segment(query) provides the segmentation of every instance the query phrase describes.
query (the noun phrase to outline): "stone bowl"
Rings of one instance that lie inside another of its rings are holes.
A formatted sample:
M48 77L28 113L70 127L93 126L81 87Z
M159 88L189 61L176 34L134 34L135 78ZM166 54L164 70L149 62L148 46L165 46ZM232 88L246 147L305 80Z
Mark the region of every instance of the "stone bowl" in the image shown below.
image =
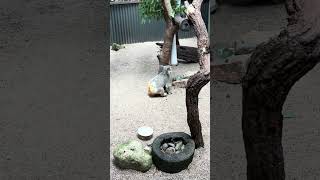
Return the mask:
M152 158L153 162L158 169L165 172L170 173L176 173L181 171L187 168L192 161L195 149L195 144L191 137L187 134L183 132L172 132L170 133L166 133L159 136L155 138L152 144ZM166 143L169 147L164 147ZM173 150L172 148L173 147L177 150ZM168 145L170 144L176 144L174 145ZM170 150L167 149L170 148Z

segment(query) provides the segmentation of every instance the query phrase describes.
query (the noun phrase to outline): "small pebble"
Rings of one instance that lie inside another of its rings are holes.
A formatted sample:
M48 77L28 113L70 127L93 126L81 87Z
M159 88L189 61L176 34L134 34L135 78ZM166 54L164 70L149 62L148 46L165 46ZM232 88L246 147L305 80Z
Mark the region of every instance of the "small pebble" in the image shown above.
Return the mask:
M171 147L175 147L174 143L169 143L167 144Z
M175 149L177 150L181 149L182 145L183 145L182 141L179 141L176 145Z
M152 149L150 148L152 147L147 146L143 149L148 153L151 154Z
M164 150L168 148L168 144L166 143L165 142L162 146L163 151Z
M146 145L151 147L153 143L151 142Z
M168 147L165 152L170 154L175 153L175 148L173 147Z

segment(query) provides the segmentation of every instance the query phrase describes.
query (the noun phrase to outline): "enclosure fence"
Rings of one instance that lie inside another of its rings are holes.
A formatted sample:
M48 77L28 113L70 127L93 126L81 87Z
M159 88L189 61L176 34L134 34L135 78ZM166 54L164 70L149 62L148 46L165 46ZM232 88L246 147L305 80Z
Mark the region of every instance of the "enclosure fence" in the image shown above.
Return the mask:
M157 21L152 19L151 23L147 22L143 25L141 19L139 16L138 7L139 3L137 0L118 1L116 2L111 1L110 6L110 44L115 43L122 44L126 44L142 42L151 41L158 41L163 40L165 29L165 25L164 20ZM202 16L208 29L209 13L209 0L204 1L201 9ZM190 31L186 32L179 31L179 38L188 38L196 36L192 28Z

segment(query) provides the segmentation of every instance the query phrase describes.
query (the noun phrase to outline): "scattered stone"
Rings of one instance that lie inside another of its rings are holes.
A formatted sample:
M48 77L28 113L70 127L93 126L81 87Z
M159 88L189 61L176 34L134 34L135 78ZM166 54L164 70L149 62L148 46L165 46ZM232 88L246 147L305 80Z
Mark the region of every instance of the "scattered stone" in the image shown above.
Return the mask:
M164 151L167 153L171 154L175 153L175 148L173 147L169 147Z
M175 150L180 150L183 144L183 142L181 141L179 141L176 143Z
M162 146L162 149L165 150L168 148L168 144L166 143L165 142Z
M148 171L151 168L152 164L152 159L151 155L144 150L143 146L140 142L133 140L132 140L125 143L117 145L117 146L113 152L113 155L115 159L115 164L121 168L126 169L132 169L144 172Z
M184 146L183 141L179 140L177 141L173 141L165 143L161 145L161 150L164 154L165 153L171 154L176 153L176 154L181 152L184 148Z
M151 153L152 150L150 146L146 146L144 149L148 154L152 154Z

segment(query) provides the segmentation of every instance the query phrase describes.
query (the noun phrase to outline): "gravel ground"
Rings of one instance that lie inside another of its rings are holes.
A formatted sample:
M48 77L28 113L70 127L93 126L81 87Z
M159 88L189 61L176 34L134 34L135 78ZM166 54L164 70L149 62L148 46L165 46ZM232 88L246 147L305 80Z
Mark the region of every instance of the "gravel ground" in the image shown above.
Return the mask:
M320 168L319 164L320 150L320 127L319 116L320 108L319 103L320 97L316 92L320 92L320 83L316 80L320 70L319 65L295 84L288 96L283 111L284 116L289 117L284 119L283 140L285 162L286 180L312 180L320 178ZM212 158L214 162L214 171L213 175L214 179L233 180L246 180L246 160L242 136L241 123L241 108L242 90L240 85L228 85L224 83L212 84L213 88L213 107L214 127L212 130L214 134L213 138L214 154ZM243 7L234 7L225 5L220 7L214 17L213 34L213 42L217 45L231 45L233 41L237 40L245 33L253 30L260 31L266 31L279 30L286 25L286 15L283 5L270 5ZM217 64L222 59L215 59ZM230 98L225 97L229 94Z
M175 88L172 95L162 98L151 98L147 96L147 82L156 75L157 71L158 61L156 57L158 49L154 42L141 43L125 45L125 48L118 51L110 51L110 76L111 74L110 91L111 110L110 119L110 149L110 163L113 159L112 152L117 144L122 143L130 139L135 139L140 141L145 145L150 142L152 142L154 138L148 141L141 141L136 136L136 132L139 127L146 125L154 129L154 137L167 132L181 131L190 134L189 128L186 121L185 93L185 89L179 88ZM202 124L203 135L205 144L205 148L201 148L195 151L194 158L188 169L176 174L170 174L157 170L154 164L148 172L144 173L132 170L120 170L111 162L111 180L144 179L168 179L180 180L209 179L210 171L210 101L210 86L209 84L204 87L200 93L199 98L200 119ZM199 68L198 64L180 64L172 69L175 74L181 74L187 71L195 71ZM180 40L181 45L196 46L196 38Z

